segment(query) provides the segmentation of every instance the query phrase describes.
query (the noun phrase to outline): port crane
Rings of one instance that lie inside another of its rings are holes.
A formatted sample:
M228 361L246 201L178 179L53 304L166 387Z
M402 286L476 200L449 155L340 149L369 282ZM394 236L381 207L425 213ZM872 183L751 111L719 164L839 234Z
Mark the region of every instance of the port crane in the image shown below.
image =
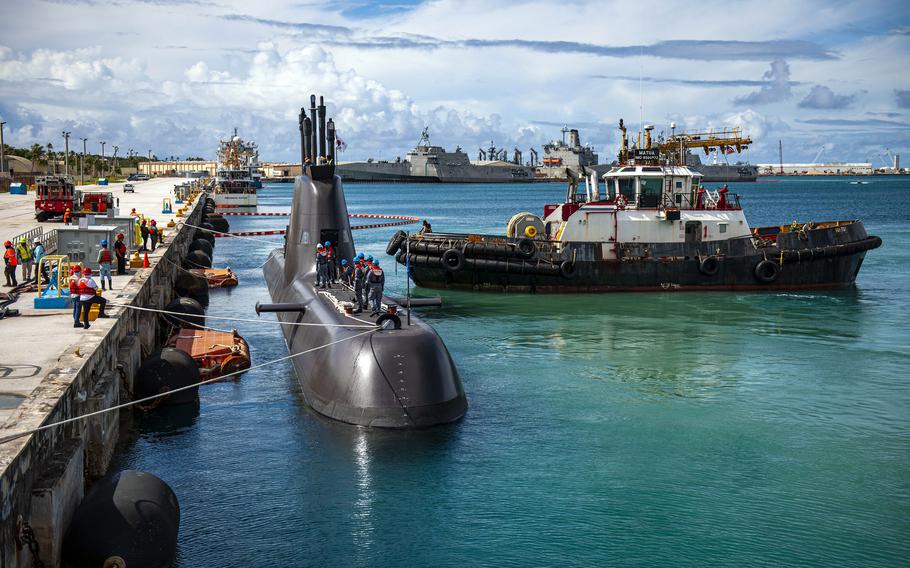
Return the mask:
M740 153L752 144L752 138L743 135L740 127L735 127L731 129L724 129L718 132L692 132L672 133L664 140L662 136L657 139L656 148L662 153L668 155L671 163L686 164L686 151L696 148L702 148L707 156L713 150L717 150L725 154L733 151ZM620 155L620 161L624 163L628 162L629 152L626 128L621 118L619 125L622 135L622 149ZM645 138L643 146L639 141L638 148L648 150L654 148L652 144L652 135L653 125L645 125L644 130Z

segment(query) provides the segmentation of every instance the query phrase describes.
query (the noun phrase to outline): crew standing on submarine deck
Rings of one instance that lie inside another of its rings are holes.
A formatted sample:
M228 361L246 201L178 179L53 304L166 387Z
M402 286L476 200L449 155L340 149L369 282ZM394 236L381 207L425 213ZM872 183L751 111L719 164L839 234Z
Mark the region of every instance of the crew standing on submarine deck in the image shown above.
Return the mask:
M364 307L363 294L364 281L366 274L366 272L363 260L363 253L359 253L355 260L355 265L353 275L353 283L355 296L359 311L362 311Z
M329 279L328 276L328 254L323 244L317 244L316 257L316 287L323 288L327 288Z
M378 315L381 310L381 305L385 281L383 272L379 265L379 261L375 260L371 270L367 277L367 287L371 301L372 307L371 315Z

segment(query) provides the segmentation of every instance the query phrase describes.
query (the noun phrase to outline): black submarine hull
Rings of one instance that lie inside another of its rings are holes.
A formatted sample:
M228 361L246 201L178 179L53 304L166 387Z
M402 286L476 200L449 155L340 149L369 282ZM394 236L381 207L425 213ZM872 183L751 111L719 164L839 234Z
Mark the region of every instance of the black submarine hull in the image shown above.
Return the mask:
M457 421L467 412L467 403L458 372L447 349L435 330L414 315L398 329L377 328L375 317L345 314L339 303L352 300L353 293L339 285L325 291L315 288L315 249L317 242L332 241L341 259L354 257L354 248L341 181L337 175L324 180L296 177L291 215L284 249L273 250L264 266L264 274L273 302L302 304L305 310L276 313L280 321L316 325L282 325L290 354L299 354L292 359L305 401L316 412L329 418L356 425L397 429L425 427Z

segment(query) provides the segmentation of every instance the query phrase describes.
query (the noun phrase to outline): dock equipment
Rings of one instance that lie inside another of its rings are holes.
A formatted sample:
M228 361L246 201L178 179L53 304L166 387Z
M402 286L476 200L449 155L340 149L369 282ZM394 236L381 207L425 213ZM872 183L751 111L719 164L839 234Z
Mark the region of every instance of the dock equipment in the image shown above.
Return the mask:
M38 295L34 300L34 309L62 309L72 307L72 302L68 286L68 278L71 264L67 255L46 255L40 260L38 268L38 283L39 288Z
M236 330L229 332L188 328L180 328L178 332L169 339L167 345L180 350L190 355L199 367L200 378L204 380L241 371L250 368L251 360L248 345Z

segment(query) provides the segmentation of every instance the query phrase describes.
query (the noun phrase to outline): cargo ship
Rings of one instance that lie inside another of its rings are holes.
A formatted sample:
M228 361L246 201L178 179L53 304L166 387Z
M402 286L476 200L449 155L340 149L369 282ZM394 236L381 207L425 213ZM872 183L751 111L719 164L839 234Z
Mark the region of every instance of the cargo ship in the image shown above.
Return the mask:
M258 170L258 150L256 144L244 141L237 133L236 127L233 136L226 141L221 141L218 150L218 162L215 177L212 196L215 201L216 207L225 208L248 208L257 206L257 191L262 183L253 176Z
M854 283L867 251L880 247L881 238L868 235L861 220L806 222L764 227L750 227L737 195L729 193L726 187L713 191L703 186L703 175L685 164L689 149L745 150L751 142L737 131L721 135L675 134L652 145L650 126L645 127L644 138L631 148L621 120L622 144L618 164L600 177L594 172L570 180L564 203L544 205L542 216L527 212L516 213L507 223L505 235L430 233L407 235L399 231L391 239L385 251L406 266L415 283L422 287L531 293L711 290L786 290L847 287Z
M472 163L467 153L458 147L452 152L448 152L443 147L431 145L428 129L425 128L415 148L406 154L406 158L393 161L369 160L362 162L340 163L335 170L344 182L395 182L418 183L515 183L534 181L534 168L516 163L499 159L502 150L491 155L487 154L484 160Z

